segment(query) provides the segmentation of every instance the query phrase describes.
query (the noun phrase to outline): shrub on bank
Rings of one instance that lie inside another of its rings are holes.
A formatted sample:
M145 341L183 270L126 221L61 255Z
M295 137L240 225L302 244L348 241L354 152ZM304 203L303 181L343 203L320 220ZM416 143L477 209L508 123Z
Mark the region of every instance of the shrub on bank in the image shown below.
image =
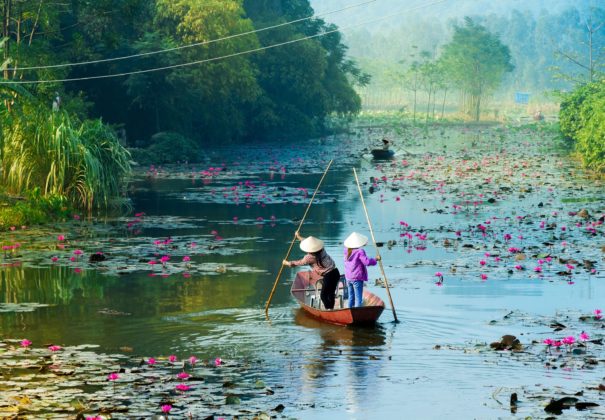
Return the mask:
M61 197L73 206L90 211L95 208L106 208L122 193L125 181L130 172L129 154L120 144L113 130L99 120L86 120L82 122L73 119L65 112L53 112L43 108L33 108L26 110L19 115L12 115L10 123L2 126L1 158L0 162L2 183L11 194L22 194L37 189L41 198Z
M601 171L605 170L605 82L601 81L580 86L566 96L561 104L560 119L560 125L563 135L574 142L575 148L581 158L584 165L592 170Z
M10 197L4 195L0 197L0 229L7 229L13 226L20 227L46 223L50 221L68 219L71 210L65 198L60 196L53 195L45 197L40 195L40 190L37 188L27 193L24 197Z

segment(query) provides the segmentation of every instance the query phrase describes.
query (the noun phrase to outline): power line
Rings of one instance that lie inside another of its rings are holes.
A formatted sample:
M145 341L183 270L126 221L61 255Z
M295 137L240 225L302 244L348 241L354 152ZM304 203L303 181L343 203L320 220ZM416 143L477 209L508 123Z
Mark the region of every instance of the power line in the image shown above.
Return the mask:
M8 71L15 71L34 70L58 68L81 66L86 65L110 62L118 61L154 55L210 44L235 38L265 31L296 23L337 13L354 8L376 2L377 0L370 0L364 2L355 4L339 9L290 21L258 29L248 31L211 40L194 43L165 49L140 53L125 56L78 62L41 66L37 66L14 68L9 68Z
M397 12L367 21L348 26L300 38L271 45L212 58L177 64L173 65L135 71L112 74L72 78L50 80L14 81L1 81L0 84L10 85L13 84L36 84L59 83L89 80L104 79L131 75L148 73L196 65L249 54L299 42L324 36L337 32L359 26L378 22L398 15L402 13L412 11L446 2L447 0L438 0L433 2L417 6L407 9L401 9Z

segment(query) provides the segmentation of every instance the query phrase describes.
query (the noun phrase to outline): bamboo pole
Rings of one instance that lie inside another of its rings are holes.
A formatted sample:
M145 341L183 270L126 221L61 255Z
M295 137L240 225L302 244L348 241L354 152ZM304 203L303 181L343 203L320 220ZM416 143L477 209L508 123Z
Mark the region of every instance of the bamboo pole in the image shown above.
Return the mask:
M353 168L354 175L360 196L362 204L365 214L370 232L373 243L376 250L376 254L380 257L379 249L376 243L374 234L372 226L366 206L365 202L359 181L355 168ZM395 322L399 322L396 313L392 298L390 292L388 281L386 276L382 262L382 258L379 258L378 262L385 284L391 308L394 316Z
M323 181L329 170L333 160L330 160L315 190L299 224L295 232L299 232L303 224L318 191ZM274 294L280 278L284 268L284 264L280 264L280 268L265 307L265 313L267 317L270 305ZM294 244L297 239L295 235L291 242L286 255L284 258L287 261L293 248Z

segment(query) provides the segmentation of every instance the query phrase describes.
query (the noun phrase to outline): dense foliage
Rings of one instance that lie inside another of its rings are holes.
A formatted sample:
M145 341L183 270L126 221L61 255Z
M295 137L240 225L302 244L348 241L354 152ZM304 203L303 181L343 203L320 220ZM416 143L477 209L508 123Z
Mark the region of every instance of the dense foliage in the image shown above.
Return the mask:
M575 142L575 147L586 167L598 171L603 171L605 167L605 82L599 81L580 86L565 96L561 104L560 119L561 130L564 135Z
M90 211L94 208L109 206L115 198L120 196L123 186L123 181L130 171L129 154L120 144L113 131L99 120L73 121L66 112L52 112L40 107L29 107L24 110L18 109L20 115L12 118L11 123L2 127L2 151L0 163L2 185L10 192L19 194L37 189L43 197L64 197L67 202Z
M321 131L328 115L356 113L362 104L351 83L364 83L368 80L346 56L346 49L335 27L319 19L310 19L256 33L249 33L258 29L312 16L314 12L307 0L246 1L242 0L102 0L98 1L72 0L61 4L24 0L7 0L0 4L0 18L9 17L10 26L5 32L9 39L4 54L12 68L4 76L13 80L80 78L175 66L164 70L133 74L122 77L25 86L37 97L51 103L57 91L62 98L62 107L121 126L125 129L125 139L130 146L148 146L155 132L177 132L203 146L212 142L237 141L288 135L309 137ZM50 65L67 62L93 61L139 54L145 55L114 61L102 61L85 65L31 69L25 67ZM297 41L277 48L274 44ZM269 49L247 53L264 47ZM214 60L225 55L230 58Z

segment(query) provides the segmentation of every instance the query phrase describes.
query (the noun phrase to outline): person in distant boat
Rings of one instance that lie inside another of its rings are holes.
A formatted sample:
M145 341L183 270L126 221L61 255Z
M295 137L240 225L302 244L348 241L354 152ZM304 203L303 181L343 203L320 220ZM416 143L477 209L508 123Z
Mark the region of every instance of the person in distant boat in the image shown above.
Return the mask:
M295 233L297 239L301 241L300 246L301 250L307 253L302 259L291 261L283 260L283 265L290 267L310 265L313 272L322 277L323 283L320 295L321 301L323 302L325 309L333 309L335 302L335 292L340 278L340 274L333 260L327 253L324 248L324 242L321 240L312 236L303 238L297 230Z
M349 308L357 307L361 307L363 303L363 288L364 284L368 279L367 266L375 266L380 259L380 255L374 258L368 258L362 247L366 245L368 241L367 237L356 232L354 232L346 238L344 242L344 252L345 276L348 288L349 304Z
M542 113L541 110L538 110L534 113L533 118L536 121L541 121L545 118L544 117Z
M387 150L389 150L390 145L391 147L391 143L387 138L383 138L382 141L382 149L386 151Z

